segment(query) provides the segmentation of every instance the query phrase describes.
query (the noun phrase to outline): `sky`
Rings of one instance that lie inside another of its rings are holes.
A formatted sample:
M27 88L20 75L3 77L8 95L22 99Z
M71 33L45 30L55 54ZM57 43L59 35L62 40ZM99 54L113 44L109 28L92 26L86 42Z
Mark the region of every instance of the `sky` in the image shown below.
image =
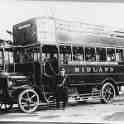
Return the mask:
M7 35L6 30L8 30L12 31L12 27L13 25L25 20L29 19L33 17L46 16L54 16L54 17L66 20L74 21L78 21L91 24L99 25L103 25L112 27L116 28L120 28L124 29L124 3L120 2L122 3L100 2L83 2L79 1L75 2L68 1L68 2L63 1L59 2L55 1L27 1L17 0L19 1L14 0L8 1L10 0L6 0L2 1L2 0L0 2L0 39L6 39L8 40L13 38L8 34Z

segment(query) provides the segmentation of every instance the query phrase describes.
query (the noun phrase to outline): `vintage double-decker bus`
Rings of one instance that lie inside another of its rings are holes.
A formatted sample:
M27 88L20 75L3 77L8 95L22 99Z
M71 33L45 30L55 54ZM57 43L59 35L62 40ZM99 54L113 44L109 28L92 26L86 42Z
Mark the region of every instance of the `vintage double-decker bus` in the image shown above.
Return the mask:
M35 90L40 99L44 98L46 102L49 102L52 96L51 85L49 85L53 82L48 82L46 78L52 77L52 74L56 71L55 66L50 68L48 72L46 61L50 58L51 53L57 60L59 65L58 68L59 72L64 69L66 77L65 75L66 80L65 80L68 91L68 97L73 98L78 101L85 100L90 97L95 97L100 99L104 103L110 103L116 95L120 95L119 94L120 87L124 85L124 42L123 38L112 37L112 31L105 31L104 27L90 25L90 26L83 23L73 23L49 17L49 18L44 17L40 18L34 18L21 23L17 24L13 26L14 40L14 45L16 45L14 50L15 66L15 72L20 72L31 76L33 82L35 82ZM28 111L22 104L22 108L26 110L23 111Z

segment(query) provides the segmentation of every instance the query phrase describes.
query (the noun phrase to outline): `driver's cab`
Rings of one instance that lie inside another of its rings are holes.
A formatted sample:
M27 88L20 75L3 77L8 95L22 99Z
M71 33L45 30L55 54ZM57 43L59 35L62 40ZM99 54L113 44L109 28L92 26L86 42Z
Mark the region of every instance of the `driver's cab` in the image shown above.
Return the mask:
M38 44L31 44L29 45L23 46L19 46L14 49L15 50L14 54L15 64L15 72L19 72L23 73L27 75L30 75L33 80L34 83L35 81L38 85L41 84L41 79L43 75L48 76L53 76L54 71L57 75L59 68L58 66L57 66L59 62L58 55L58 49L56 45L48 45L42 44L44 45ZM53 59L53 57L56 61L56 64L53 65L53 62L51 65L51 59ZM50 62L49 64L47 63Z

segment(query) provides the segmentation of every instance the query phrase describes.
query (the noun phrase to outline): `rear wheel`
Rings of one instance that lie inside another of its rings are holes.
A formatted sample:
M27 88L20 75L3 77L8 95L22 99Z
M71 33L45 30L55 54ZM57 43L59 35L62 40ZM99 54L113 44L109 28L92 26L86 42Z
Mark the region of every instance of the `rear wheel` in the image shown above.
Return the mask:
M115 96L115 88L113 84L109 82L107 82L102 86L101 93L101 102L104 103L111 103L113 100Z
M29 113L33 112L38 108L39 102L39 96L36 91L35 91L32 89L28 89L24 90L19 94L18 101L20 109L24 112Z

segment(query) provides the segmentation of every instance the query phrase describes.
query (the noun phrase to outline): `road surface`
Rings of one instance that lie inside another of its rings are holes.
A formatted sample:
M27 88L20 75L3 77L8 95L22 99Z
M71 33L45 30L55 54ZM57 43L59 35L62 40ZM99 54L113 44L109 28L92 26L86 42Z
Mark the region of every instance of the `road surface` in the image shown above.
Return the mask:
M16 109L13 110L7 113L1 113L0 116L0 121L5 121L26 122L69 122L80 122L87 123L91 122L98 123L124 123L124 92L123 94L115 99L113 103L109 104L101 104L99 101L99 100L90 99L86 102L88 103L81 103L79 104L75 103L71 103L71 104L67 106L65 110L55 110L54 107L49 107L51 108L45 107L43 107L39 108L39 110L33 113L27 114L28 113L23 113Z

